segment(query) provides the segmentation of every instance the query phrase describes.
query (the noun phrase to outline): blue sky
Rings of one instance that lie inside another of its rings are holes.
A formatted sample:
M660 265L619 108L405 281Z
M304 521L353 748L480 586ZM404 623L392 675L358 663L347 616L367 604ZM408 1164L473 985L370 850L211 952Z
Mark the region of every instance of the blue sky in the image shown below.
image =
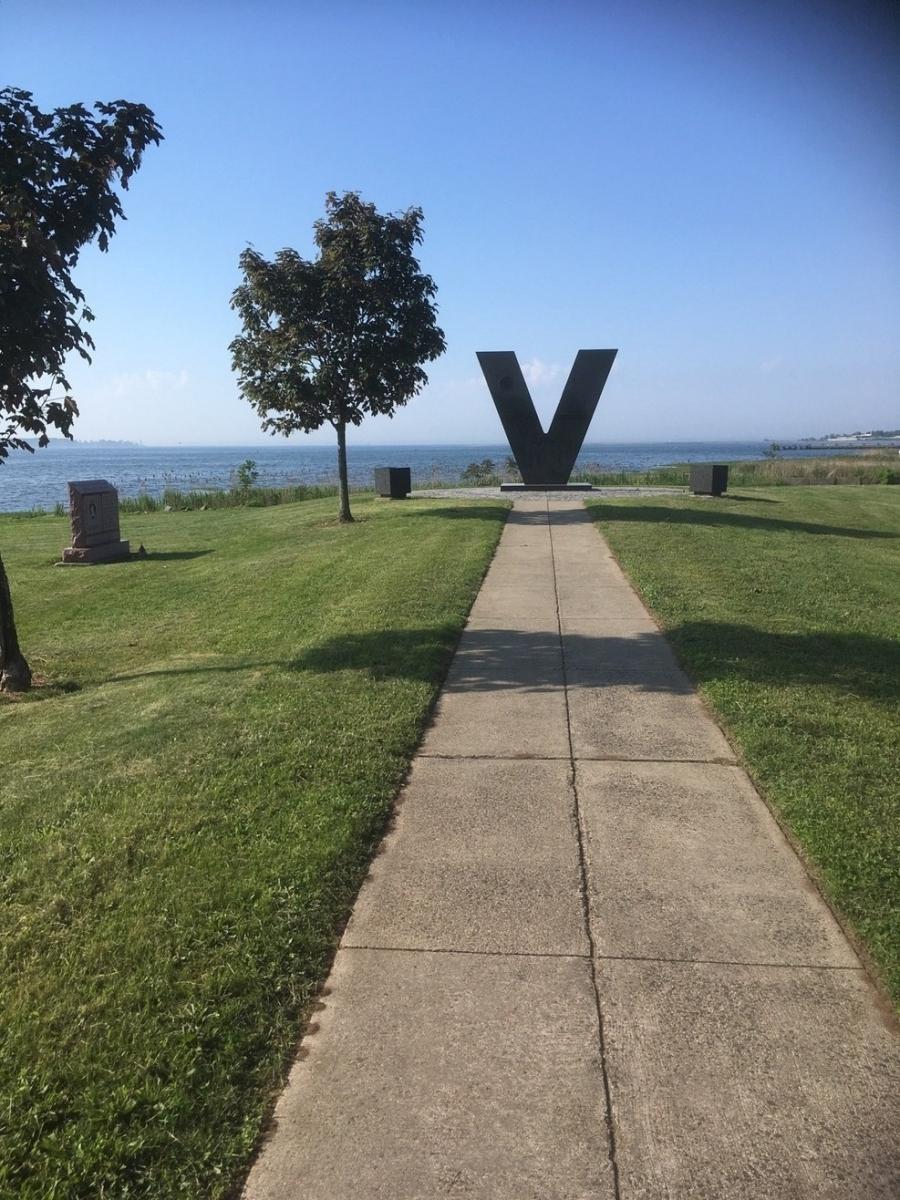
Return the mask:
M150 105L167 139L149 152L124 201L128 218L105 255L89 248L77 276L96 315L94 365L70 372L82 415L75 436L133 439L148 443L245 444L267 440L232 376L227 346L237 327L227 301L238 280L237 255L249 241L267 256L286 244L312 254L311 230L327 190L356 189L383 209L424 208L423 266L435 277L448 352L431 367L429 387L394 418L369 421L351 439L365 443L502 441L501 430L475 360L476 349L514 349L524 366L546 425L577 348L616 346L620 353L589 434L591 440L786 438L841 429L900 426L900 37L896 5L769 2L490 3L446 2L214 3L196 0L147 4L0 0L2 82L29 89L42 107L120 97ZM330 428L309 440L331 442Z

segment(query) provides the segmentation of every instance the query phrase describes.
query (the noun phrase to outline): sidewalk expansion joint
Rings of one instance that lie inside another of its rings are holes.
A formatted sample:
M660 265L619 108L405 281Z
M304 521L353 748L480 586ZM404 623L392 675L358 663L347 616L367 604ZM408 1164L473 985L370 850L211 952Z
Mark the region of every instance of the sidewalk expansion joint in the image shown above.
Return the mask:
M579 755L575 757L571 755L542 755L521 754L513 755L491 754L454 754L437 752L419 751L417 758L442 759L453 761L558 761L579 763L596 762L673 765L682 764L717 765L740 768L740 763L734 758L715 757L683 758L648 758L614 755Z
M577 764L581 762L611 762L627 764L632 763L636 765L645 764L673 765L682 764L717 765L735 767L741 766L736 759L720 757L670 758L648 758L612 755L579 755L573 761Z
M578 852L582 917L590 954L590 975L596 1013L598 1046L605 1104L605 1117L609 1158L612 1175L614 1200L621 1200L621 1193L611 1095L603 1014L598 985L596 962L596 948L593 936L590 914L590 897L581 808L576 775L576 761L572 736L565 649L559 606L559 594L551 512L549 498L546 502L547 519L556 598L556 615L562 667L562 677L570 767L570 782L573 805L573 818Z
M341 943L340 949L349 951L358 950L374 952L472 956L481 957L549 959L589 962L590 954L532 951L500 950L484 950L465 948L441 947L423 947L346 944Z
M865 968L860 964L855 965L751 960L731 960L699 958L669 957L646 955L608 954L595 952L595 956L598 961L655 963L677 965L703 965L748 968L814 970L826 972L856 972L865 974Z
M533 762L555 761L570 762L570 755L508 755L486 754L469 754L431 753L420 752L417 757L437 760L460 761L482 761L489 762L493 761L512 762L528 761Z

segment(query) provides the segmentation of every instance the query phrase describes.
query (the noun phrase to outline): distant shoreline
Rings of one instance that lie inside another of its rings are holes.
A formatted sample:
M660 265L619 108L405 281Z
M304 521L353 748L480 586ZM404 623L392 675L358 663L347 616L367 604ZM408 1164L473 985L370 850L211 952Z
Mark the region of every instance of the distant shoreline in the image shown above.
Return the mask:
M86 449L181 450L329 450L333 449L331 441L314 443L288 439L276 439L255 443L190 443L182 442L157 444L111 439L81 440L77 439L51 438L47 448ZM832 437L791 439L766 438L759 441L777 448L779 453L797 450L891 448L900 448L900 435L879 437L837 435ZM349 446L363 450L435 449L442 450L504 446L504 442L399 442L371 443L350 441ZM643 446L649 447L705 444L695 439L673 440L668 439L654 440L616 441L604 439L597 442L586 442L584 446L620 447ZM747 439L709 439L708 443L723 446L747 444ZM35 439L25 439L39 452Z

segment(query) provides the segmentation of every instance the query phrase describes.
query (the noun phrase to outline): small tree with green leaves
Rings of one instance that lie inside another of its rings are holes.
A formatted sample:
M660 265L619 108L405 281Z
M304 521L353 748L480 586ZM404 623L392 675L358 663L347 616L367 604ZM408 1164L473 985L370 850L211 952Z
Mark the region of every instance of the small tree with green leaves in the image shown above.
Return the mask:
M255 460L247 459L236 468L233 489L246 499L255 487L259 477L259 471Z
M422 271L413 251L422 240L422 210L414 207L401 213L383 215L353 191L341 195L331 192L325 197L326 216L313 224L318 257L308 261L292 249L281 249L270 262L250 247L239 256L244 279L230 301L242 320L243 331L229 346L243 395L262 417L262 428L274 433L310 432L331 423L337 436L341 521L351 521L346 450L347 425L358 426L366 415L389 415L415 395L428 380L422 364L438 357L445 348L444 335L436 324L435 283Z
M486 485L499 478L498 464L489 458L469 463L461 473L461 481L468 484L479 485Z
M105 252L118 220L125 218L115 183L125 189L141 163L143 150L163 137L152 112L146 106L122 101L95 104L93 114L81 103L43 113L25 90L7 88L0 90L0 468L11 450L33 451L28 434L46 447L49 429L69 438L77 410L65 372L65 359L71 352L88 361L94 344L84 325L94 318L72 276L82 247L95 240ZM31 685L31 672L19 646L8 580L0 558L0 690L23 691Z

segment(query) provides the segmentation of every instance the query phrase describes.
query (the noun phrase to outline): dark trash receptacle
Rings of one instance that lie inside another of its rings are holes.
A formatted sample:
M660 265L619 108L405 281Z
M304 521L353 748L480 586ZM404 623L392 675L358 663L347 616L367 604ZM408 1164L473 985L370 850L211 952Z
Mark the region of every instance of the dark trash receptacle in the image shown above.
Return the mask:
M406 498L411 490L411 467L383 467L375 469L375 489L377 495L392 498Z
M723 494L727 491L728 473L728 465L716 464L697 464L690 467L690 485L692 493L718 496Z

